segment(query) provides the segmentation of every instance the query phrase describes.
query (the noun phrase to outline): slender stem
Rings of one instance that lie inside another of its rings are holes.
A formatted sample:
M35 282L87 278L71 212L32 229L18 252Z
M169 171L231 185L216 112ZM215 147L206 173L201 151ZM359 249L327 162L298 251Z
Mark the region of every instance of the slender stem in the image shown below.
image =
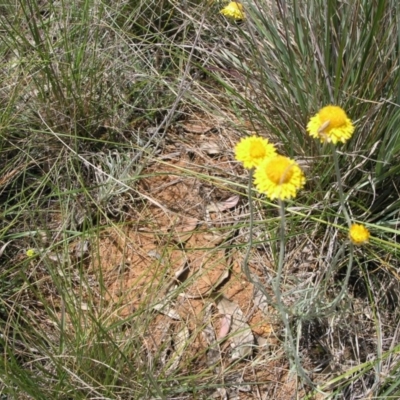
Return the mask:
M285 206L283 201L279 199L280 225L280 230L279 234L280 240L280 249L278 263L277 275L273 285L273 290L275 295L277 308L285 325L286 337L286 341L288 344L288 349L290 357L290 361L294 362L296 371L307 384L313 386L312 382L303 369L297 350L297 346L295 346L295 342L293 337L289 320L289 313L282 301L280 285L282 276L284 261L286 239L285 234L285 228L286 224L285 215Z
M289 344L288 348L290 355L290 360L293 361L297 372L308 385L313 386L312 382L303 369L297 350L292 333L288 316L288 311L282 302L281 295L280 284L283 270L285 250L285 207L283 201L279 201L280 205L280 217L281 222L280 229L280 248L277 275L272 285L276 301L276 306L281 315L281 317L284 322L286 333L286 340ZM246 277L250 283L252 283L267 299L270 304L272 304L272 299L261 282L256 277L251 275L248 263L253 243L254 209L252 198L252 181L254 170L250 170L248 188L248 195L250 216L249 237L248 244L242 267Z
M339 197L342 210L348 225L349 229L350 229L352 223L345 203L344 195L339 167L338 156L335 145L331 144L331 147L333 155L336 175L338 184ZM349 259L345 279L339 294L333 302L329 306L333 308L338 304L347 289L350 276L352 268L353 260L353 246L350 242L350 248Z
M352 268L353 260L353 255L354 247L352 243L350 241L350 247L348 263L346 274L340 293L330 305L331 309L335 309L335 308L342 298L344 294L348 287L348 284Z
M251 251L253 244L253 236L254 214L254 209L252 199L252 192L251 194L252 186L252 181L253 177L254 169L251 169L249 175L248 189L247 192L249 204L250 219L249 222L249 236L248 245L243 262L243 270L248 281L252 283L252 279L249 268L248 263Z
M333 155L334 161L335 169L338 185L339 197L342 210L345 217L348 225L350 229L351 224L351 220L345 204L345 202L342 184L340 171L339 167L338 156L335 145L331 143L331 147Z
M243 271L248 281L254 285L254 287L262 293L270 304L272 304L272 299L266 290L264 286L260 281L256 275L251 275L248 263L253 245L253 238L254 216L254 207L252 199L252 184L254 169L250 169L249 178L247 194L248 196L250 217L249 220L249 237L247 249L244 258L242 266Z
M279 238L280 242L280 249L278 262L278 266L276 280L274 286L274 290L278 307L284 308L281 300L281 296L280 285L283 268L284 261L285 247L285 228L286 224L285 217L285 207L283 201L279 200L280 226ZM283 308L282 311L286 311Z

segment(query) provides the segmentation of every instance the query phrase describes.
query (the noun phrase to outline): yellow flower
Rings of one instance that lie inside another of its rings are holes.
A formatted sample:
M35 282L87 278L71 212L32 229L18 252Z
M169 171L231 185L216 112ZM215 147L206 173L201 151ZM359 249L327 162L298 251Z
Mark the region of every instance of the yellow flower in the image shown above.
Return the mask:
M250 169L259 165L264 159L274 157L276 156L276 151L274 145L269 143L267 139L253 135L253 136L242 139L235 147L235 159L238 161L243 162L244 167Z
M237 20L241 20L245 18L245 14L244 13L242 4L238 2L230 2L229 4L220 11L220 13L226 16L231 17Z
M305 184L305 177L303 172L295 161L283 156L279 155L265 160L257 167L254 175L255 179L254 183L258 191L264 193L272 200L277 198L281 200L288 199L296 197L298 189L302 188Z
M370 237L370 233L368 229L363 225L357 224L352 224L349 231L349 236L351 241L356 245L361 245L365 243L369 240Z
M355 128L351 121L347 116L345 112L340 106L328 105L320 110L316 115L312 117L307 125L307 130L310 135L315 138L319 138L323 142L332 142L334 145L340 142L344 143L351 138Z
M39 254L37 252L35 249L28 249L26 252L27 257L34 257Z

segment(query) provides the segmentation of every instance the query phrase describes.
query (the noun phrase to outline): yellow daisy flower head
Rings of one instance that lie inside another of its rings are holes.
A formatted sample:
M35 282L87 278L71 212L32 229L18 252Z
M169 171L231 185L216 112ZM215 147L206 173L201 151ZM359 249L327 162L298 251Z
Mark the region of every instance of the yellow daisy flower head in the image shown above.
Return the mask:
M245 168L250 169L259 165L264 159L268 158L275 157L277 153L274 145L270 143L267 139L253 135L249 137L241 139L241 140L235 147L235 160L242 162Z
M364 225L358 224L352 224L349 231L349 237L353 244L357 245L361 245L365 243L369 240L370 236L370 232L369 231Z
M34 257L38 255L38 252L34 249L31 248L27 250L26 253L27 257Z
M349 139L350 139L355 129L353 124L345 112L340 106L329 105L324 107L314 116L310 120L307 125L307 130L311 137L322 140L320 142L331 142L336 145L339 142L345 143Z
M236 20L240 20L245 19L245 15L243 10L243 6L241 3L237 2L233 1L235 2L228 2L230 3L219 12L225 16L234 18Z
M258 191L264 193L272 200L277 199L283 200L296 197L297 191L305 185L305 177L303 172L297 163L293 160L284 156L278 155L278 156L264 160L256 169L254 176L255 180L254 182Z

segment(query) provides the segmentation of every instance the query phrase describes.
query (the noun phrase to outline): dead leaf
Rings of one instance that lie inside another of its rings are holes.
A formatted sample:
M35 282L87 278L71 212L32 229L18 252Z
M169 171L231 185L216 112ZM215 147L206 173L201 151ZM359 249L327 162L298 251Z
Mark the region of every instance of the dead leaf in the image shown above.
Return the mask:
M77 259L81 259L82 258L89 253L89 241L87 240L82 240L78 242L75 248L75 256Z
M228 268L224 270L218 279L206 294L210 294L212 292L217 290L220 286L226 282L226 281L230 276L230 269Z
M239 400L241 397L239 393L242 392L247 393L251 391L251 386L247 384L245 384L242 372L236 372L226 377L225 381L226 385L227 383L229 400Z
M216 246L220 244L226 240L232 233L232 231L211 230L203 234L203 238L208 241L211 245Z
M176 280L182 282L185 280L185 272L186 274L189 270L189 264L185 261L184 260L183 266L177 270L174 274Z
M229 332L231 325L232 317L228 315L223 315L221 319L221 324L220 329L218 333L217 337L219 340L225 338Z
M253 302L255 306L259 308L264 315L268 315L269 311L268 307L269 305L268 300L261 290L254 286L253 295Z
M204 134L210 131L214 127L198 123L190 124L192 123L187 123L182 125L185 131L189 132L190 133L200 134Z
M8 245L9 244L12 242L10 241L6 243L0 248L0 257L1 257L4 251Z
M161 349L162 347L163 349L160 353L159 359L161 364L161 365L165 366L167 364L172 345L171 325L172 325L171 321L162 321L161 326L161 334L158 343L159 347L162 343Z
M179 364L181 358L188 343L189 337L189 331L185 324L182 328L173 338L174 344L174 350L171 355L171 359L173 360L171 364L168 368L167 372L175 371Z
M207 365L209 366L217 364L220 359L220 353L219 349L214 328L211 322L212 314L212 308L215 306L211 303L204 309L203 325L204 327L201 333L201 335L204 341L208 346L207 353L206 352L207 358Z
M171 300L167 300L165 301L160 301L162 302L156 304L153 308L163 314L171 318L171 319L179 321L181 318L179 315L168 303Z
M239 200L239 195L234 195L223 201L216 203L212 203L208 205L207 204L206 210L209 212L221 212L232 208L236 206Z
M212 397L213 398L220 400L233 400L229 398L228 397L228 393L226 389L224 388L217 388L216 391Z
M202 142L200 146L200 150L201 150L207 154L210 155L216 155L221 153L221 149L219 145L217 143L213 142Z
M64 254L58 253L49 253L48 255L47 253L47 258L52 261L60 264L64 264L68 262L69 257L64 256ZM59 273L61 274L59 275L64 276L64 273L62 272Z
M161 261L162 259L162 257L160 253L153 249L153 250L148 251L147 256L148 254L148 256Z
M174 235L176 240L180 243L184 243L188 240L189 240L193 233L199 221L197 218L189 217L179 217L179 219L175 225L173 227Z
M177 287L174 281L169 282L162 291L161 289L161 295L159 296L161 300L153 306L154 309L163 314L175 320L181 320L180 316L177 312L171 305L173 301L172 297L167 295L174 291Z
M222 297L217 306L220 313L231 317L230 341L232 349L232 359L237 360L251 355L253 351L254 337L250 328L246 321L246 319L238 304L232 302L226 298Z

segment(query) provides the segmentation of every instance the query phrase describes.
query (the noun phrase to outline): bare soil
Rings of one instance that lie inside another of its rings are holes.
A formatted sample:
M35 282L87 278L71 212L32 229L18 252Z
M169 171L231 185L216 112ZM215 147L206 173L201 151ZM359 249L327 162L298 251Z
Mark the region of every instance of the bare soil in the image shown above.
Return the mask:
M288 366L279 346L281 326L274 321L273 314L269 315L254 303L254 287L246 278L242 270L243 255L245 251L245 237L237 224L247 220L246 197L234 194L237 189L226 184L223 178L231 178L233 174L245 183L247 174L232 158L232 134L227 134L226 129L217 124L207 125L200 119L185 122L170 144L166 145L159 158L145 169L138 190L148 200L132 218L121 225L103 231L98 244L98 257L91 262L91 269L102 269L107 288L106 300L113 305L116 318L125 319L139 310L153 308L153 317L143 335L143 343L149 356L156 358L167 369L173 367L196 369L213 368L217 381L226 383L226 387L213 391L210 398L264 399L273 394L276 399L290 399L296 394L296 382L289 378ZM251 354L240 360L232 360L232 350L234 346L227 323L227 316L220 313L217 306L221 297L238 306L244 316L244 322L250 328L254 338ZM270 261L266 255L262 261L258 256L255 267L250 259L250 269L256 274L260 274L258 266L261 262L271 267ZM214 330L214 352L205 334L206 327ZM183 337L185 344L178 355L177 342ZM169 360L167 356L166 343L170 343ZM246 382L259 382L255 385L245 385ZM231 245L243 244L242 249Z

